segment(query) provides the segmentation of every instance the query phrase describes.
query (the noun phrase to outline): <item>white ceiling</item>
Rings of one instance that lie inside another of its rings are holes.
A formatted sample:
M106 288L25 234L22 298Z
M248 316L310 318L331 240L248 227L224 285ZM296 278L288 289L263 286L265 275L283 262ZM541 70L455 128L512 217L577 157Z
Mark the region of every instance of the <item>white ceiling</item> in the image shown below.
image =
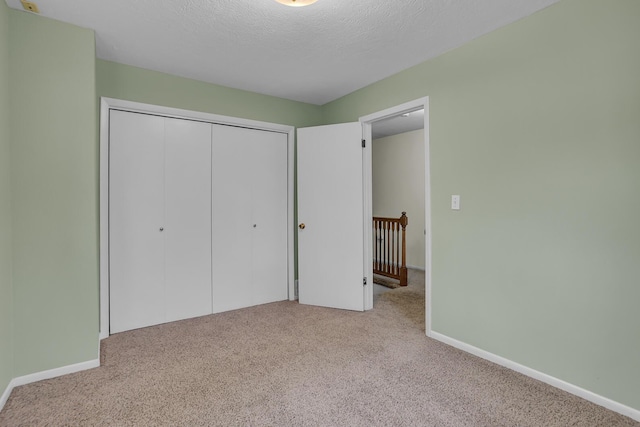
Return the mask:
M309 7L288 7L271 0L33 0L39 7L41 15L95 30L98 58L255 92L321 105L463 44L479 36L531 14L560 0L319 0ZM10 7L23 10L19 0L5 0Z
M425 128L424 127L424 109L421 109L408 113L380 120L372 123L372 138L376 139Z

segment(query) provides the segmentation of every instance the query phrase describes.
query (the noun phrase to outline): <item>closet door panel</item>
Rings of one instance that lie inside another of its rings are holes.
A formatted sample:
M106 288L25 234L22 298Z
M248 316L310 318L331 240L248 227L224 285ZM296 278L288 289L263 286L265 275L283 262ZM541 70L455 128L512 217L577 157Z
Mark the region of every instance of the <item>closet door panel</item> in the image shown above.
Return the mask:
M211 263L211 124L185 120L165 118L165 220L164 225L165 255L166 322L209 314L212 310Z
M287 276L287 135L278 133L259 131L251 131L251 150L254 160L251 164L253 175L252 191L253 207L252 222L257 225L253 230L252 242L253 292L252 304L260 304L284 300L288 298Z
M164 235L158 230L164 224L164 156L162 144L164 136L164 119L154 116L116 111L110 111L110 144L109 151L110 197L109 213L110 229L110 332L114 333L164 322L165 316L164 273Z
M251 201L252 170L246 159L251 149L250 141L243 137L243 129L213 124L212 149L212 232L213 312L221 312L251 305L251 246L252 242Z

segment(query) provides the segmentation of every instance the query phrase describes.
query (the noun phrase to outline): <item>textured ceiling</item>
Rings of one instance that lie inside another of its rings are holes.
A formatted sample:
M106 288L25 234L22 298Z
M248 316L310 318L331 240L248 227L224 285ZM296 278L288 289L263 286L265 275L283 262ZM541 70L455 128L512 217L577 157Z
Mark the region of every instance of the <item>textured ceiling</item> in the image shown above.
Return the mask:
M271 0L33 0L40 7L40 15L96 30L97 57L108 60L250 91L321 105L465 43L481 35L517 20L558 1L551 0L320 0L308 7L288 7ZM6 0L10 7L22 9L19 0Z

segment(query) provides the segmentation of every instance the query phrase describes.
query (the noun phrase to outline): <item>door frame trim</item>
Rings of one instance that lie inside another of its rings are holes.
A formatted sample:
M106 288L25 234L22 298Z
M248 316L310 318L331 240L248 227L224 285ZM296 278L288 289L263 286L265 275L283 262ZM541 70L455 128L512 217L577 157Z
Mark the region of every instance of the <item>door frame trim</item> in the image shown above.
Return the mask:
M291 126L188 110L129 101L105 97L100 97L99 171L99 260L100 264L99 289L99 340L109 337L109 113L111 109L116 110L182 119L282 133L287 135L287 257L288 296L289 300L295 300L294 286L295 282L294 271L294 235L295 231L294 210L294 148L295 128Z
M432 299L431 294L431 257L432 249L431 216L431 197L429 119L429 97L427 96L358 118L363 127L363 135L367 143L363 151L363 181L364 185L363 204L365 231L365 240L364 244L365 260L364 271L369 285L365 286L364 296L365 310L373 309L373 282L372 227L370 226L372 214L372 126L374 122L424 108L424 116L425 188L425 226L426 230L425 243L425 265L426 269L425 276L425 328L427 336L431 336L432 331L431 326Z

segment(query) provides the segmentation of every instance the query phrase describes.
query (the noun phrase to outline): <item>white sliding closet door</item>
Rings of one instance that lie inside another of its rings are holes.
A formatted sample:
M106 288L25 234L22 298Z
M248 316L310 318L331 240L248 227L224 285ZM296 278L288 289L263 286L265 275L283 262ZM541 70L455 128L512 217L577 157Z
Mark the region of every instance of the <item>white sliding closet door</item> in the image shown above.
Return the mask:
M110 122L110 331L112 333L212 313L211 283L211 124L127 112L111 111Z
M253 196L252 215L252 222L257 225L253 230L252 259L252 279L254 284L252 304L260 304L288 299L287 280L287 135L271 132L261 132L260 138L256 138L252 148L254 156L252 160L253 175L252 192Z
M212 142L212 181L213 199L212 218L213 296L213 311L218 312L287 299L287 138L286 134L219 125L214 125Z
M165 229L163 233L165 240L165 269L166 321L171 321L208 314L212 313L211 264L211 124L184 120L165 118Z
M109 188L110 194L110 329L112 333L160 323L165 320L164 269L164 236L159 230L164 223L164 121L162 117L116 111L110 111L110 184Z

